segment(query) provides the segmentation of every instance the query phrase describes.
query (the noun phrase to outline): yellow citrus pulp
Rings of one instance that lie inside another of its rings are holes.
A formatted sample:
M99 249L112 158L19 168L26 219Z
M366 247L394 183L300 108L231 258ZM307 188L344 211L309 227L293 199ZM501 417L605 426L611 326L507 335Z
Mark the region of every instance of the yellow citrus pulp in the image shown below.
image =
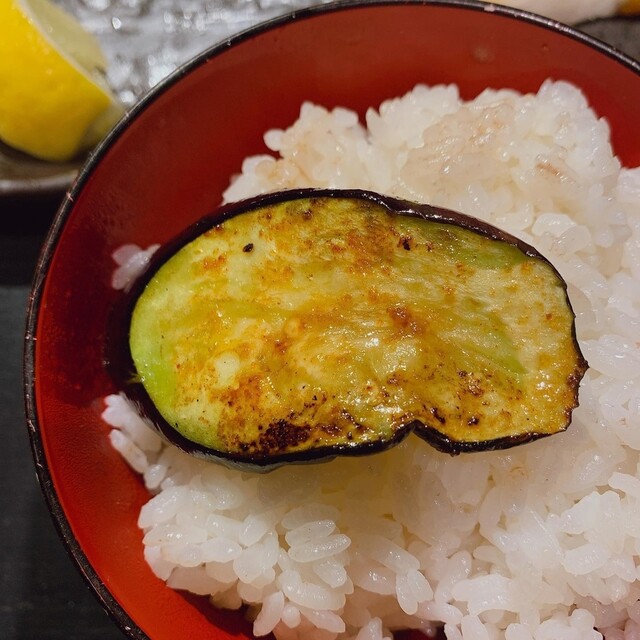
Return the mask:
M42 159L54 161L64 161L95 145L122 115L123 109L109 89L103 77L106 61L97 41L72 17L48 0L0 0L0 140L10 146Z

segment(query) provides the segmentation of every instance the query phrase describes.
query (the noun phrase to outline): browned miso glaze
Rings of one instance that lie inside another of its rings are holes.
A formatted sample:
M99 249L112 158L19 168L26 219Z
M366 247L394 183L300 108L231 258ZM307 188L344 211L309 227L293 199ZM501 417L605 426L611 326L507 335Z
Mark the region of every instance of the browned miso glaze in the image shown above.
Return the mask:
M328 459L337 455L364 455L392 447L413 431L441 451L456 453L511 447L566 429L577 401L577 388L586 368L575 337L574 318L562 280L553 266L530 245L481 221L450 211L361 191L299 190L266 195L222 208L219 212L199 221L155 254L147 270L133 285L116 311L107 360L117 382L166 438L189 453L249 469L264 470L285 463Z

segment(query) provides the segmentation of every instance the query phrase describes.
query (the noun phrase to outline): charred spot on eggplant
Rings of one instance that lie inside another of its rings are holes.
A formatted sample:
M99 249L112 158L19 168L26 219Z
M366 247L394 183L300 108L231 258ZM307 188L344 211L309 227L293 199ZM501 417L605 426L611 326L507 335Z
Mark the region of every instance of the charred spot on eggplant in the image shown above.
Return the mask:
M587 367L576 341L574 319L563 279L549 262L529 245L480 221L455 212L362 191L298 190L267 195L225 207L214 216L202 220L159 251L131 293L127 324L129 357L121 377L129 393L167 439L190 453L249 469L266 470L284 463L326 459L339 455L358 455L391 448L412 431L441 451L453 454L510 447L565 430L578 403L578 385Z

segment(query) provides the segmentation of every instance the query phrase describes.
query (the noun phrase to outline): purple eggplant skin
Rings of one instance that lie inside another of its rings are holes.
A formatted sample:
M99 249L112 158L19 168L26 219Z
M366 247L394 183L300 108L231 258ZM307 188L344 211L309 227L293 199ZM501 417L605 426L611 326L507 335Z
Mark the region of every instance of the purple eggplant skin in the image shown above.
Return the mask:
M529 244L485 222L454 211L361 190L300 189L268 194L226 205L195 223L159 249L116 310L106 360L117 385L125 390L140 412L168 441L189 454L244 470L265 472L283 465L326 461L341 456L369 455L394 447L413 432L436 449L452 455L514 447L567 429L578 400L579 384L588 367L576 339L574 315L563 279L550 262ZM185 273L203 280L207 305L231 310L223 323L181 334L170 344L165 337L186 318L195 301L172 293L169 309L156 306L162 292L184 282ZM249 333L229 352L218 332L236 316L255 327L274 316L273 325L263 337L259 359L236 355L251 352ZM291 304L287 297L287 277L299 297L301 272L312 290L314 281L339 284L310 291L296 317L305 329L292 339L283 309ZM203 377L197 351L183 357L182 350L202 334L215 346L223 364ZM375 369L388 367L395 344L411 354L395 362L396 370L370 382L352 363L365 359ZM204 403L211 397L221 421L194 417L195 401ZM229 374L238 374L233 392L217 383L215 395L203 381ZM193 370L198 380L171 396L183 380L173 374L180 368ZM249 295L228 302L235 280L245 277ZM182 355L157 370L148 363L171 350ZM319 383L315 377L314 358L333 364ZM528 329L512 337L514 313ZM353 327L366 326L377 347L369 349L366 337ZM532 384L548 389L539 397L528 398ZM323 333L337 335L335 354ZM549 425L533 415L549 409ZM273 397L264 391L266 379L278 391ZM271 365L266 371L255 367L260 358ZM187 397L189 405L182 415L176 408ZM504 319L494 297L505 302ZM225 292L208 299L210 288ZM345 328L339 328L339 317L346 315ZM539 333L547 343L534 346ZM310 235L298 237L298 230L307 228ZM280 256L274 273L272 255ZM500 288L493 296L482 289ZM170 318L160 326L153 318ZM278 250L264 254L264 245ZM520 351L528 352L523 365ZM202 259L203 250L214 252Z

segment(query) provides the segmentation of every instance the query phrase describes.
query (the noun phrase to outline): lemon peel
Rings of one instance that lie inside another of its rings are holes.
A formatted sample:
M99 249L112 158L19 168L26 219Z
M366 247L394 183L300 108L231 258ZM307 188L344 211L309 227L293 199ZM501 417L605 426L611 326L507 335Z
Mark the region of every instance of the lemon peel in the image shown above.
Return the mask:
M96 144L122 115L123 109L103 79L106 61L98 43L75 19L49 0L0 0L0 139L10 146L42 159L53 161L66 161Z

